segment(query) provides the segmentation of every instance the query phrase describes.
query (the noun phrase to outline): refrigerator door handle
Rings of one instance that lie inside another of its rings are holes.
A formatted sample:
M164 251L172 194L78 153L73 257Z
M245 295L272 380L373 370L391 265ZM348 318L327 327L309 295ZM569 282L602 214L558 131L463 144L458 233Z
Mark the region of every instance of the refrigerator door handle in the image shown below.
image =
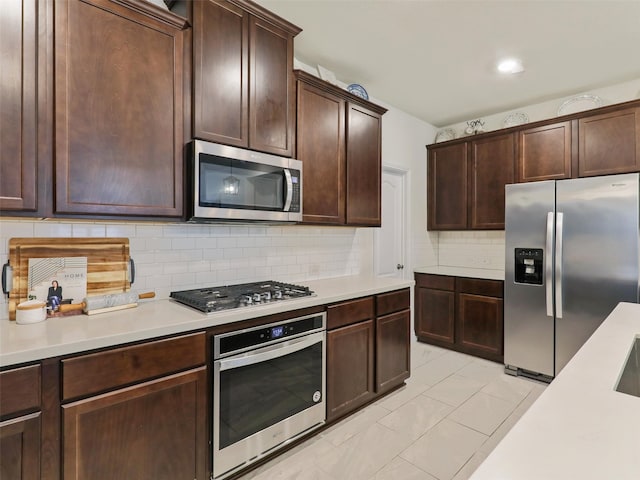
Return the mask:
M546 258L545 265L546 304L547 316L552 317L554 316L553 305L553 254L554 212L547 212L546 237L546 245L545 254Z
M563 213L558 212L556 216L556 253L555 274L556 292L555 296L556 314L556 318L562 318L563 314L563 290L562 286L563 280L562 276L563 274Z

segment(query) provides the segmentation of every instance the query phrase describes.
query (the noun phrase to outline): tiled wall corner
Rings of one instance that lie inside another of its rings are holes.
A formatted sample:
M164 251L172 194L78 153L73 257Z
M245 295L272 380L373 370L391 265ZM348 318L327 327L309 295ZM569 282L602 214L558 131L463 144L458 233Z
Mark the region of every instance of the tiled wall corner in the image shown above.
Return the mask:
M440 232L438 242L438 265L442 266L476 268L504 271L505 263L505 238L504 231L480 231L476 232L462 231L455 232Z

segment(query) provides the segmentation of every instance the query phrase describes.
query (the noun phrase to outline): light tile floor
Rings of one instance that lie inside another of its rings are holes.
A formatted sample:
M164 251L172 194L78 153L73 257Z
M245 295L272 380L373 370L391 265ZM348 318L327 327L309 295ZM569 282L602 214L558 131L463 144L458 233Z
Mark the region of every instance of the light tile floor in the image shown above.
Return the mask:
M503 365L414 341L411 346L412 374L404 387L381 399L312 438L244 476L245 480L466 480L544 390L544 384L503 374Z

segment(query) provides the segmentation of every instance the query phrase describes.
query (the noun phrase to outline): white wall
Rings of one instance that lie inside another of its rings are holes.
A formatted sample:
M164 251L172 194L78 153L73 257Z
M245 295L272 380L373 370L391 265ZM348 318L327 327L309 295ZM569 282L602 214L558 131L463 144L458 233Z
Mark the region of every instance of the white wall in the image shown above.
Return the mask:
M516 112L522 112L527 114L530 122L548 119L556 117L558 109L565 101L576 96L575 94L567 97L562 97L544 102L530 105L526 105L516 109L498 113L481 118L485 121L484 130L489 131L495 130L503 128L503 123L508 114ZM596 95L602 99L602 106L619 103L635 99L640 99L640 78L632 81L616 84L601 88L582 92L576 95L587 94ZM457 138L465 136L464 130L467 126L466 122L463 122L443 127L455 129ZM429 143L433 143L434 136Z

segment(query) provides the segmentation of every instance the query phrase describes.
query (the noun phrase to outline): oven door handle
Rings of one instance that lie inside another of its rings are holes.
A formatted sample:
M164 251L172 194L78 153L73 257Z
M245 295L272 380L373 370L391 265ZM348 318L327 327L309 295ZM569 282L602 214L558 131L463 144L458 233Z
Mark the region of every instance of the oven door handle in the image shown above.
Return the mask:
M279 343L265 348L243 354L238 357L231 357L217 361L220 371L247 366L266 361L297 352L324 340L325 336L325 332L316 332L318 333L308 335L301 338Z

